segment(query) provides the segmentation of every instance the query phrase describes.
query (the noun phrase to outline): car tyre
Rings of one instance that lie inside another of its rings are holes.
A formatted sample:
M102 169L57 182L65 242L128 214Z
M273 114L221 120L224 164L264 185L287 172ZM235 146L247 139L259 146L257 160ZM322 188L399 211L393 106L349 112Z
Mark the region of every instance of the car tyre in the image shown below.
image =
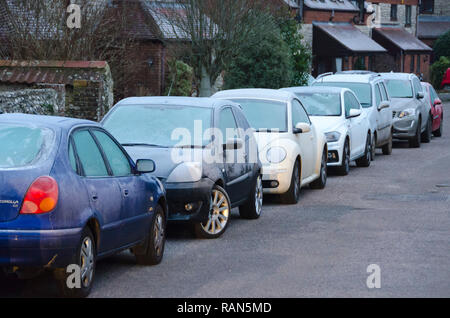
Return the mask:
M421 121L419 118L419 120L416 133L415 136L410 139L409 140L409 147L412 148L420 148L421 142Z
M344 176L348 175L350 170L350 147L349 142L350 141L346 140L343 151L342 162L341 166L337 167L336 171L338 175Z
M390 155L392 154L393 142L393 138L392 131L389 140L387 144L383 145L382 150L383 155Z
M241 218L248 219L257 219L261 216L263 200L263 190L262 179L261 175L258 175L255 181L255 184L246 203L239 207L239 211Z
M375 134L372 135L371 144L371 161L374 161L375 160L376 152L376 147L377 141L375 135Z
M427 143L431 142L432 134L432 116L430 113L427 123L426 129L422 134L421 138L423 143Z
M356 165L359 167L369 167L371 162L371 151L372 147L371 142L371 136L369 133L367 136L365 150L364 155L360 158L356 160Z
M151 223L150 227L150 231L143 245L133 248L132 251L136 258L137 263L140 265L155 265L160 264L163 258L166 240L166 215L163 208L159 204L154 213Z
M444 118L442 116L439 128L434 132L433 133L434 136L437 137L442 137L443 129L443 122Z
M91 230L89 228L85 228L82 233L76 256L77 261L76 265L80 266L81 272L81 288L69 288L67 283L70 275L73 274L67 272L66 268L56 269L54 273L58 282L58 286L62 296L72 298L82 298L86 297L90 294L93 284L95 276L96 258L96 251L97 251L94 237Z
M327 181L327 168L328 154L326 150L324 150L322 157L321 163L320 174L319 178L314 181L310 184L310 187L317 190L324 189L326 185Z
M287 192L281 195L281 202L284 204L296 204L299 202L301 189L301 169L299 160L296 160L291 178L291 183L289 188Z
M218 238L223 235L227 228L229 223L231 212L231 202L227 193L225 189L224 189L218 185L214 185L211 192L210 210L209 213L208 218L205 222L195 223L194 226L194 231L197 238L206 239L214 239Z

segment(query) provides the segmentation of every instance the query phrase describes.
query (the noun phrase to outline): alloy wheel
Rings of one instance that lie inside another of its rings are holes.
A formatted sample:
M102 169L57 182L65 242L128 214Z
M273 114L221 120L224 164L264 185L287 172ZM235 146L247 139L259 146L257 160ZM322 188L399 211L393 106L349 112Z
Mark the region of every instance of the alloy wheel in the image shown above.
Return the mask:
M260 215L261 213L263 202L263 188L261 176L258 176L256 183L255 198L255 206L257 214Z
M160 256L163 250L164 244L165 229L164 228L164 220L162 215L158 213L154 225L155 245L155 251L157 256Z
M83 285L85 288L89 287L92 281L94 270L94 248L93 243L90 237L85 237L82 242L80 256L81 278Z
M225 228L228 222L229 218L230 210L229 203L227 199L225 194L215 188L212 192L211 201L211 205L209 217L208 221L206 221L206 224L202 223L201 225L204 231L211 235L216 235L222 232Z

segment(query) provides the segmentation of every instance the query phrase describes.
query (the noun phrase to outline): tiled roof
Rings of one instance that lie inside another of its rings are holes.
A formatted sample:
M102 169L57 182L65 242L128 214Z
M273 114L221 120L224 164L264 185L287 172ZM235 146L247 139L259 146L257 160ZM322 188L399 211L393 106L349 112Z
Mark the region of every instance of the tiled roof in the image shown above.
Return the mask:
M104 61L22 61L0 60L0 82L15 84L37 84L41 83L52 84L71 84L75 78L73 76L75 72L78 78L80 77L88 79L92 78L94 73L98 73L98 70L107 68L108 64Z
M347 0L304 0L304 3L307 8L319 10L327 10L332 11L330 10L339 11L359 11L359 10L351 1Z
M345 23L346 24L337 23L333 24L329 23L314 23L314 26L319 28L344 46L344 47L353 52L386 52L386 50L381 46L365 34L352 25Z
M417 27L418 37L422 39L436 39L446 32L450 30L450 16L422 16L422 15L418 17L418 25Z
M379 28L375 28L374 31L378 33L394 45L400 49L404 51L432 51L432 49L413 35L402 28L396 27L383 27Z

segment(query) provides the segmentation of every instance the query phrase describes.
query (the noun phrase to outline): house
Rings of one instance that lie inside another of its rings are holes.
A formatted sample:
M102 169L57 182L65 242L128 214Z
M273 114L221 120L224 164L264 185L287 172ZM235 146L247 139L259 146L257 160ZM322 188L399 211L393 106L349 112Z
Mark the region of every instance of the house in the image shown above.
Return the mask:
M450 30L450 4L448 0L421 0L421 2L418 19L417 31L417 35L419 39L432 48L437 39L443 34Z

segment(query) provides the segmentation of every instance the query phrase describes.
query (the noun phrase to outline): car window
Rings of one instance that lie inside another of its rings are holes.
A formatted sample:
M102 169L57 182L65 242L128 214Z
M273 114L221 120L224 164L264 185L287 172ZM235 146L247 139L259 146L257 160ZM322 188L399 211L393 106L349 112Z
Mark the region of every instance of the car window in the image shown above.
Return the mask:
M18 125L6 123L0 123L0 169L4 168L6 169L32 165L33 164L49 152L55 136L51 130L44 128L39 128L26 125Z
M382 99L382 97L379 85L377 83L375 86L375 94L376 104L377 108L381 103Z
M292 123L294 127L299 123L305 123L310 124L310 121L308 116L306 112L300 102L295 99L292 102Z
M414 77L413 82L414 89L416 93L423 92L423 90L419 80L416 77L415 79Z
M313 85L316 86L325 86L338 87L347 88L353 91L358 98L363 108L367 108L372 107L372 92L371 85L366 83L339 82L318 82Z
M395 98L412 98L413 96L411 81L407 80L390 79L386 79L387 90L388 90L390 97Z
M431 99L432 104L434 104L435 99L439 98L436 92L432 86L430 86L429 89L430 89Z
M383 102L384 101L389 101L389 98L387 94L387 91L383 82L381 82L377 85L379 85L379 88L381 92Z
M86 177L97 177L108 176L108 172L104 161L101 153L90 133L88 130L78 130L73 135L73 139L79 159L84 171Z
M73 143L70 143L69 148L69 158L72 169L76 172L77 172L77 166L76 159L74 151L72 144Z
M349 91L345 92L344 99L346 116L349 116L351 108L352 109L360 109L361 107L358 101Z
M108 161L114 176L128 176L132 174L131 167L127 158L122 151L112 139L108 135L103 132L98 130L94 130L93 132L103 150Z
M341 97L340 93L326 93L322 92L312 93L305 93L297 93L296 96L301 100L302 104L307 112L309 116L342 116L341 103Z
M230 107L228 107L221 110L219 118L219 128L222 134L223 139L223 143L225 143L228 138L232 138L236 136L237 130L236 130L238 126L237 125L232 111Z

